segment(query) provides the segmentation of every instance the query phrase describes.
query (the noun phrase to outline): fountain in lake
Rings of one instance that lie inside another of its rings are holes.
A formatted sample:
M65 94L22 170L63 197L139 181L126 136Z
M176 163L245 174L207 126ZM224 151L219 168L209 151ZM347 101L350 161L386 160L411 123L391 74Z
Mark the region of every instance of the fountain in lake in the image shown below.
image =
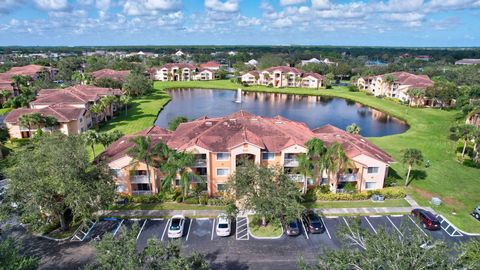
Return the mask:
M236 100L233 102L238 103L242 103L242 92L241 88L238 88L237 91Z

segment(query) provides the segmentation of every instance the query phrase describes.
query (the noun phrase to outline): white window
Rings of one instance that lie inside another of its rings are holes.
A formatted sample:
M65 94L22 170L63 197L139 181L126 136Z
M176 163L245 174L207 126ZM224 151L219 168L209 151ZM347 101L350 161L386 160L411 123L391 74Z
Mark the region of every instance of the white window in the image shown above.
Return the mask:
M216 171L217 176L227 176L229 173L229 169L223 168L218 168Z
M376 182L366 182L365 185L365 189L375 189L376 187Z
M229 160L230 156L230 154L228 153L216 153L216 160L220 161Z
M378 167L368 167L367 172L369 174L373 174L378 173L379 169Z
M271 152L262 152L262 160L273 160L275 157L275 153Z
M180 186L181 182L180 184L180 179L175 179L175 186L178 186L176 187Z

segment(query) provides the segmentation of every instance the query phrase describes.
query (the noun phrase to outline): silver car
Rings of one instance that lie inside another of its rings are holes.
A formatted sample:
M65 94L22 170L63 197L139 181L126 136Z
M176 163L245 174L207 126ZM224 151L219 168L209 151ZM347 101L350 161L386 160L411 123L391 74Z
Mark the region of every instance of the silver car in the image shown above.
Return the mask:
M185 217L182 215L176 215L171 218L168 230L168 237L171 238L181 238L183 234L185 222Z
M217 236L226 237L226 236L230 236L231 232L231 222L230 218L226 215L224 214L220 214L217 219L216 232Z

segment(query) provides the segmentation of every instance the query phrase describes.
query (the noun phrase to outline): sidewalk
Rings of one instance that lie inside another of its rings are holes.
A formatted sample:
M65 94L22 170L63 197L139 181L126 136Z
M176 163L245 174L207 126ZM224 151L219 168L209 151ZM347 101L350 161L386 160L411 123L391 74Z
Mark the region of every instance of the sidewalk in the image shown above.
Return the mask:
M221 210L110 210L98 211L97 214L99 216L110 216L133 217L161 217L177 215L191 216L195 216L216 217L221 213L225 211Z
M383 215L391 213L393 214L404 213L410 213L414 207L370 207L366 208L319 208L314 210L319 212L325 215L350 215L348 214L356 215L360 214L361 215L377 215L381 214Z

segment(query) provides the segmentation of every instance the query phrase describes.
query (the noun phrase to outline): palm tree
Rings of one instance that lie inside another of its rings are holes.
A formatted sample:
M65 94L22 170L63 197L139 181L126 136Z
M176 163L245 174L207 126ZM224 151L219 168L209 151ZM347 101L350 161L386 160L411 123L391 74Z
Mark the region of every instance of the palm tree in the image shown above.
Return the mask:
M313 165L312 161L308 155L303 153L302 153L297 156L298 166L295 168L296 172L301 173L303 177L303 181L302 194L306 194L307 188L307 177L313 173Z
M360 133L361 129L356 123L352 123L351 125L347 126L346 130L348 133L358 135Z
M295 82L297 87L300 87L301 85L302 78L299 76L295 76Z
M46 128L51 132L54 126L55 127L59 125L58 121L55 117L51 116L46 116L43 118L43 122L45 126L45 128Z
M396 79L392 74L386 74L383 79L384 82L390 85L394 83Z
M105 96L100 99L100 102L102 108L103 108L105 120L106 122L108 119L108 115L110 112L111 107L114 102L115 102L116 98L115 96Z
M8 98L13 94L10 91L6 90L0 90L0 97L4 103L6 100L7 102Z
M133 160L131 160L135 163L141 162L145 163L147 171L147 176L149 188L153 194L152 186L151 188L150 166L153 162L153 158L155 155L154 147L152 147L152 142L150 137L141 136L138 136L130 139L133 144L134 143L133 147L129 149L128 153L132 156Z
M414 103L417 107L419 105L418 103L420 102L417 102L425 97L425 90L423 89L416 88L412 88L408 90L407 93L412 100L414 100L413 104Z
M128 105L131 101L131 99L132 99L130 95L123 95L119 98L119 102L124 106L125 110L125 116L129 115L128 114Z
M82 84L84 83L86 78L85 79L85 74L79 71L76 71L72 74L71 79L74 81L78 83Z
M43 118L41 114L37 113L32 113L30 114L25 114L20 116L19 121L20 125L24 127L27 127L29 132L31 132L33 126L37 126L41 123Z
M266 80L266 85L268 85L269 84L270 76L268 73L264 73L263 75L265 82Z
M337 191L338 183L340 178L340 174L344 172L353 165L351 161L347 156L343 149L343 147L340 143L334 142L328 148L326 154L326 158L327 162L326 166L329 170L329 171L333 173L334 177L334 191Z
M405 181L405 186L407 186L409 182L409 179L412 167L415 165L421 165L423 161L423 156L421 151L413 148L403 149L402 163L405 167L406 164L408 167L407 175Z
M473 125L465 124L462 124L455 126L450 129L450 139L459 141L460 139L464 141L464 143L461 158L462 156L463 159L465 152L468 142L474 139L473 135L474 133L475 128Z
M313 168L312 175L315 179L321 178L324 170L325 168L325 164L326 150L327 150L324 145L324 142L317 138L313 138L308 141L304 144L307 148L307 156L311 159Z
M102 108L101 104L97 103L98 104L93 104L89 109L91 113L95 116L95 124L99 122L98 116L103 112L103 108Z
M164 178L163 187L168 188L178 175L180 176L180 181L183 197L183 201L188 194L192 178L195 178L201 181L204 181L190 169L195 163L195 158L193 154L186 152L168 151L163 148L164 154L167 154L165 162L161 165L161 169L166 173L166 177Z
M86 144L86 145L90 145L92 150L93 156L94 159L96 157L95 150L95 143L96 145L99 141L99 134L94 130L88 130L82 134L82 136Z

